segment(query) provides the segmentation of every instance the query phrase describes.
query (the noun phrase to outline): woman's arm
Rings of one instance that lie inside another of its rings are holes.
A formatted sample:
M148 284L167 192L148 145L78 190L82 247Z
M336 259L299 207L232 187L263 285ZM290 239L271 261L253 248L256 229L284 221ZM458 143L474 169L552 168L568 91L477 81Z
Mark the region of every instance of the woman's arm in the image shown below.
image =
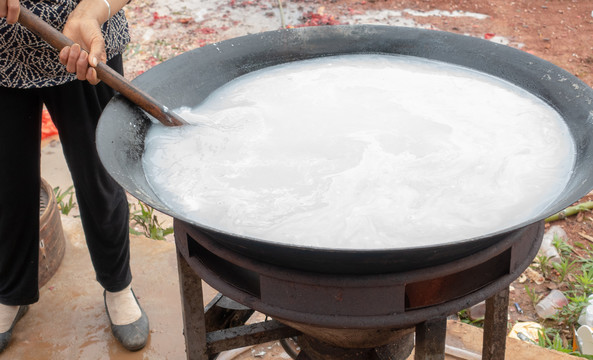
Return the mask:
M66 66L67 72L76 73L79 80L86 80L93 84L97 84L99 81L94 67L100 62L106 62L105 43L101 31L101 25L105 22L127 4L129 0L82 0L69 16L63 30L64 34L75 42L74 46L64 48L60 53L60 62ZM14 0L0 0L0 2L5 1L16 1ZM83 48L88 51L82 51Z
M72 46L63 48L59 55L59 59L69 72L77 74L77 79L86 80L95 85L99 82L94 66L101 62L106 62L105 43L101 31L101 25L122 8L130 0L82 0L70 14L64 26L63 33L76 43ZM0 0L0 17L6 17L7 23L12 24L17 22L20 11L20 0Z

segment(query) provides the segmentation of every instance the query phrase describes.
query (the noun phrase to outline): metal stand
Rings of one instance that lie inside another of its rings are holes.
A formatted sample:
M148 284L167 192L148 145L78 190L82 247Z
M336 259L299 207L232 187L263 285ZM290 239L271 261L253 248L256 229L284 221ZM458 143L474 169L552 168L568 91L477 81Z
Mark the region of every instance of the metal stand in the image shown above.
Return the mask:
M178 252L177 254L184 327L184 333L186 341L187 360L204 360L213 359L221 352L247 346L255 345L275 340L282 339L299 335L299 331L286 326L274 320L248 325L244 325L254 311L242 306L219 294L204 308L203 301L202 280L191 268L183 256Z
M505 352L507 328L507 322L509 298L509 288L506 289L486 300L486 309L484 325L482 359L489 360L504 360L505 356Z
M204 360L215 359L220 352L233 349L301 335L301 332L274 320L248 325L244 325L253 311L234 302L227 303L229 299L219 294L204 308L201 278L194 272L183 255L178 252L178 264L187 356L187 360ZM486 315L484 324L483 360L504 360L505 352L509 290L507 288L486 300ZM416 337L415 360L439 360L445 357L446 318L440 317L416 325ZM388 355L383 355L378 349L369 359L396 359ZM302 352L297 359L315 359Z
M430 360L445 360L446 321L447 321L446 317L439 318L428 320L420 324L416 325L416 338L415 359Z
M509 296L508 287L529 265L539 249L543 233L543 221L501 236L500 241L472 255L441 265L393 273L364 275L321 273L283 267L254 259L224 247L212 236L189 224L175 220L175 230L187 356L189 360L213 359L222 351L298 336L301 351L297 358L301 360L406 360L414 347L413 336L415 331L415 360L440 360L445 358L446 316L486 300L486 313L484 325L483 360L504 360ZM202 278L221 293L204 308L202 295ZM269 316L275 320L245 325L254 310Z

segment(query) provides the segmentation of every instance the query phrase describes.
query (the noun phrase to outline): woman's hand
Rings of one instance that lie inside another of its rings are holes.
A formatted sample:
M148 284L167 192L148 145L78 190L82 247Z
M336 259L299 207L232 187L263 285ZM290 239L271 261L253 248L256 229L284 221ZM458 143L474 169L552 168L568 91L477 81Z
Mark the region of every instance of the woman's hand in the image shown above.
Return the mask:
M59 58L61 63L66 66L67 72L76 73L78 80L86 80L93 84L97 84L99 81L95 68L99 62L106 62L105 42L101 32L101 24L106 21L109 14L106 5L102 1L92 0L83 0L74 10L68 18L63 30L63 34L70 38L75 44L61 50ZM11 1L9 0L0 0L1 1Z
M5 17L8 24L13 24L17 22L20 11L20 0L0 0L0 18Z
M66 71L77 74L77 79L82 80L86 80L95 85L99 82L95 68L99 62L106 62L105 44L98 24L82 22L70 22L69 19L64 28L64 34L76 43L71 46L63 47L59 55L60 62L66 66ZM88 52L82 49L89 49Z

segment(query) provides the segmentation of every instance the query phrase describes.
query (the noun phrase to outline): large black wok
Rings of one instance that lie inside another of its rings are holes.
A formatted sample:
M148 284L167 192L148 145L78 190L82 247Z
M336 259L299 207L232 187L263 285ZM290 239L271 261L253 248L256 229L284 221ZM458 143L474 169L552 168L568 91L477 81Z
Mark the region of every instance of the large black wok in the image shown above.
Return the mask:
M593 133L593 90L575 77L550 63L519 50L470 37L441 32L407 28L365 25L361 26L316 27L276 31L250 35L214 44L185 53L153 68L134 80L135 84L171 108L197 105L213 91L227 82L246 73L276 64L329 55L363 53L402 54L443 61L468 67L506 80L521 87L539 97L556 109L566 121L576 145L577 156L569 182L554 203L526 222L480 237L433 246L416 247L412 244L407 248L376 250L343 250L289 246L276 243L272 239L262 240L233 235L224 229L211 229L185 217L182 213L165 205L148 185L141 163L146 131L152 126L163 126L151 121L142 113L120 96L115 97L109 104L101 117L97 131L97 147L102 161L109 172L129 193L163 212L201 228L229 248L255 258L285 266L314 271L342 273L383 273L435 265L468 255L492 245L509 235L520 236L526 231L526 227L570 205L588 193L593 187L592 171L593 155L590 138Z

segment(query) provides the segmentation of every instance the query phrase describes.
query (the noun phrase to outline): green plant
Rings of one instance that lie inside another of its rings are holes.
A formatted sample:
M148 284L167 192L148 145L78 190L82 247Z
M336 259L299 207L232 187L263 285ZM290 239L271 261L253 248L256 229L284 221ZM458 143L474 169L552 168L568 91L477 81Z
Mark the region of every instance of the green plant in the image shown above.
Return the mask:
M593 360L593 356L589 355L584 355L577 351L573 351L571 346L565 343L557 329L549 328L544 328L538 332L538 345L545 348L550 349L564 353L588 359Z
M588 299L586 295L580 294L572 296L567 293L566 296L568 300L568 304L561 308L558 312L554 317L556 321L568 325L577 323L579 317L583 310L588 304Z
M538 334L538 345L545 348L563 352L567 350L564 345L562 339L560 335L556 329L549 328L545 328L540 330Z
M562 338L557 329L545 328L539 331L538 336L538 345L545 348L573 355L582 356L579 352L573 351L571 346L569 347Z
M550 257L549 257L542 255L538 255L536 259L539 266L541 272L544 277L544 278L548 278L550 274L552 267L550 263Z
M585 256L580 256L577 261L581 263L581 271L584 271L582 272L593 270L593 250L590 245L589 247L583 248L587 251Z
M68 187L63 193L58 186L53 189L54 194L57 206L63 215L68 215L73 208L76 204L73 199L74 191L72 186ZM66 196L69 196L67 201L65 201Z
M570 273L576 268L577 262L576 260L572 260L572 262L570 258L563 258L561 262L559 263L554 263L552 264L555 270L558 272L559 276L557 283L561 283L565 280L569 273Z
M536 306L538 302L542 299L542 295L536 293L534 289L529 288L528 285L525 285L525 289L526 293L531 301L534 307Z
M575 281L573 285L574 289L579 292L585 294L589 294L593 293L593 269L589 266L582 266L580 274L575 275Z
M588 249L587 245L581 242L577 241L575 241L574 244L574 246L581 249L586 249L584 250Z
M465 309L457 313L461 322L479 327L483 327L484 317L481 317L475 320L472 320L469 315L469 309Z
M555 233L552 242L553 246L557 249L558 253L563 256L568 256L575 252L573 247L556 234Z
M174 232L172 227L163 228L159 222L156 215L154 213L154 209L147 205L139 201L140 209L134 212L131 219L133 221L142 228L143 232L139 232L130 227L130 233L137 235L144 235L152 239L160 240L164 240L165 236Z

